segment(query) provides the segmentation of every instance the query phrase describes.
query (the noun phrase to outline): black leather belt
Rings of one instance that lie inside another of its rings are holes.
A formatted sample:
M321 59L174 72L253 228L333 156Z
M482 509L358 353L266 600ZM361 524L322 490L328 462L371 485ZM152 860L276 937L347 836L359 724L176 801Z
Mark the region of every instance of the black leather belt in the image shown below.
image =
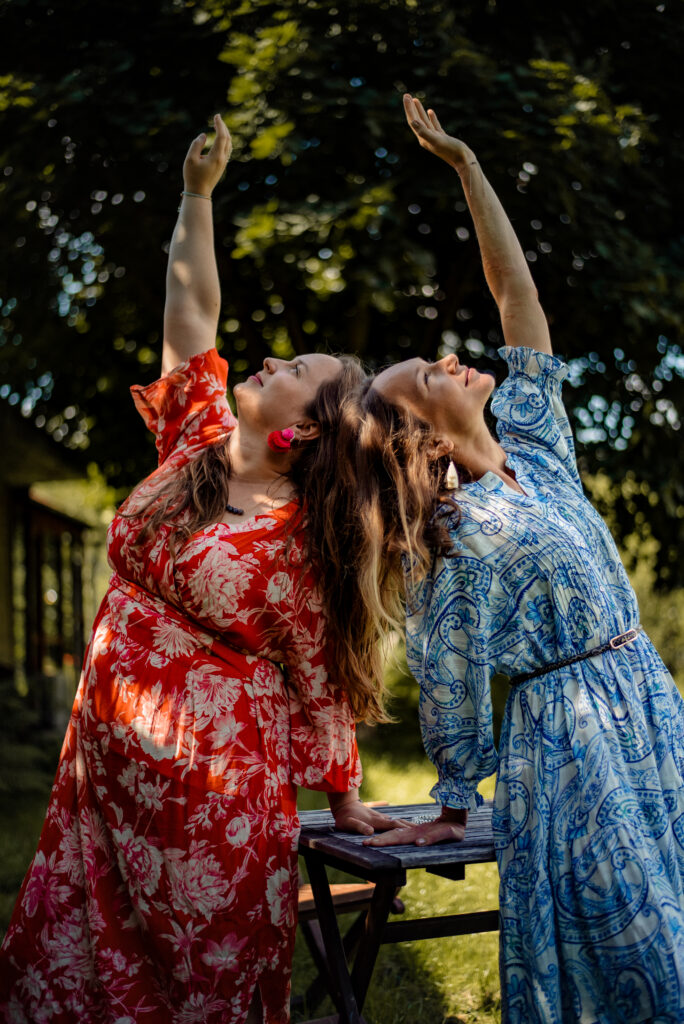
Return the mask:
M615 650L634 641L643 629L642 625L640 625L614 637L605 643L589 650L552 663L530 672L512 676L509 680L509 686L517 686L527 681L544 675L552 671L606 652L610 650Z

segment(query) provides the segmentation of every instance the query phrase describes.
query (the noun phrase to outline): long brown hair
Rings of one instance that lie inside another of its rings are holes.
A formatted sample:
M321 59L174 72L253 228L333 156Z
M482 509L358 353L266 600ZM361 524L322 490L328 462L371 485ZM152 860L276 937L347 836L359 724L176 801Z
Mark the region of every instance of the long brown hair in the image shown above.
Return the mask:
M362 600L377 632L404 627L403 597L407 575L410 585L416 585L428 572L435 553L443 554L451 552L451 541L439 508L446 505L451 515L458 515L458 505L445 489L445 479L450 460L450 455L438 455L435 432L431 424L408 409L402 409L386 399L367 381L359 393L359 439L356 462L360 486L357 512L361 526L358 549L359 582Z
M359 529L356 481L352 461L358 435L359 420L352 397L367 379L360 362L355 357L339 356L341 368L337 376L321 385L305 410L305 416L320 424L321 432L316 440L293 444L291 463L287 472L301 506L307 560L315 575L326 619L326 638L337 681L346 691L357 720L374 721L388 720L383 707L383 662L375 618L363 600L356 553ZM200 529L220 520L229 501L231 466L227 444L222 440L201 450L199 454L177 471L166 475L162 484L150 490L150 481L138 492L145 502L132 510L130 498L124 514L145 518L135 543L141 543L155 535L164 524L174 523L169 542L173 550Z

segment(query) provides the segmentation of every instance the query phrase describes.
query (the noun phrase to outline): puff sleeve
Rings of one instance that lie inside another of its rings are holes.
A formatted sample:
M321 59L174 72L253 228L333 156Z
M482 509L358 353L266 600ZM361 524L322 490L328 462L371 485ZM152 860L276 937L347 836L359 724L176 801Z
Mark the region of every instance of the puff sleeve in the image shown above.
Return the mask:
M185 361L159 379L145 386L135 385L130 389L135 404L149 430L154 432L160 465L174 452L214 443L234 427L236 420L228 404L226 393L228 363L212 348Z
M527 347L503 346L498 352L508 365L508 377L498 388L491 403L491 410L497 420L496 429L501 443L505 449L529 458L533 448L535 462L544 464L548 470L559 473L582 489L576 463L574 441L571 427L561 396L562 384L569 372L567 364L556 357Z

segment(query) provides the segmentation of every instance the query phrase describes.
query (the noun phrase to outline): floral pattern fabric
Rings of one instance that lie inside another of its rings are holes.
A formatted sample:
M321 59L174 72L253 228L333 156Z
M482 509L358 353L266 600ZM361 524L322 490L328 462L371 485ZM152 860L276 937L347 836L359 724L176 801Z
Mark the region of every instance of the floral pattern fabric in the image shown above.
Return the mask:
M227 366L214 350L193 358L147 388L133 388L136 404L156 436L161 466L129 499L110 528L108 552L114 574L94 626L39 846L25 880L0 955L0 1010L6 1021L97 1024L227 1024L244 1020L258 983L267 1023L289 1021L289 980L298 891L296 786L345 791L361 783L353 717L348 701L330 671L322 609L313 578L304 561L302 513L296 502L236 525L215 524L195 534L171 556L168 524L143 545L134 544L142 519L133 512L166 474L175 472L205 445L225 438L235 424L225 394Z
M502 1018L508 1024L679 1022L684 1020L684 705L667 670L644 632L631 644L547 673L510 689L497 752L493 739L490 681L495 673L521 674L593 648L639 623L638 605L608 529L583 494L575 462L572 434L559 392L568 368L559 360L527 348L502 348L510 373L492 401L499 438L523 495L491 472L455 492L461 514L443 510L454 545L452 556L436 558L427 580L408 595L407 659L421 686L420 720L425 746L439 773L433 797L446 806L472 808L478 803L477 783L497 769L493 823L500 878Z

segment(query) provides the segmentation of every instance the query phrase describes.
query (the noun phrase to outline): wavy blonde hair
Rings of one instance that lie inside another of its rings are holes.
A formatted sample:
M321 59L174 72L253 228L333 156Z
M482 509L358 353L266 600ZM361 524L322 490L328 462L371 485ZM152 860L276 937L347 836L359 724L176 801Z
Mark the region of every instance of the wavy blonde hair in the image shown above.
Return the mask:
M352 397L367 379L360 362L355 357L338 356L342 368L336 377L320 386L304 414L321 425L321 434L316 440L294 444L288 476L301 505L307 561L312 570L321 596L326 622L326 637L337 682L345 689L357 721L388 721L384 708L383 657L377 620L363 598L363 584L357 556L357 542L361 530L353 459L358 440L359 420ZM203 449L198 456L162 482L135 510L127 504L126 515L145 518L135 543L146 541L168 522L175 523L169 540L173 549L200 529L220 520L229 501L231 468L227 445L222 441Z
M358 576L361 595L376 632L385 634L391 630L405 628L404 594L406 578L410 587L417 585L428 573L435 554L448 554L451 550L451 539L438 509L440 505L450 507L451 513L458 515L458 505L445 489L445 479L451 456L438 454L437 440L433 426L408 409L400 408L381 395L369 380L361 389L358 400L359 438L356 456L356 470L359 482L358 516L361 526L358 554Z

